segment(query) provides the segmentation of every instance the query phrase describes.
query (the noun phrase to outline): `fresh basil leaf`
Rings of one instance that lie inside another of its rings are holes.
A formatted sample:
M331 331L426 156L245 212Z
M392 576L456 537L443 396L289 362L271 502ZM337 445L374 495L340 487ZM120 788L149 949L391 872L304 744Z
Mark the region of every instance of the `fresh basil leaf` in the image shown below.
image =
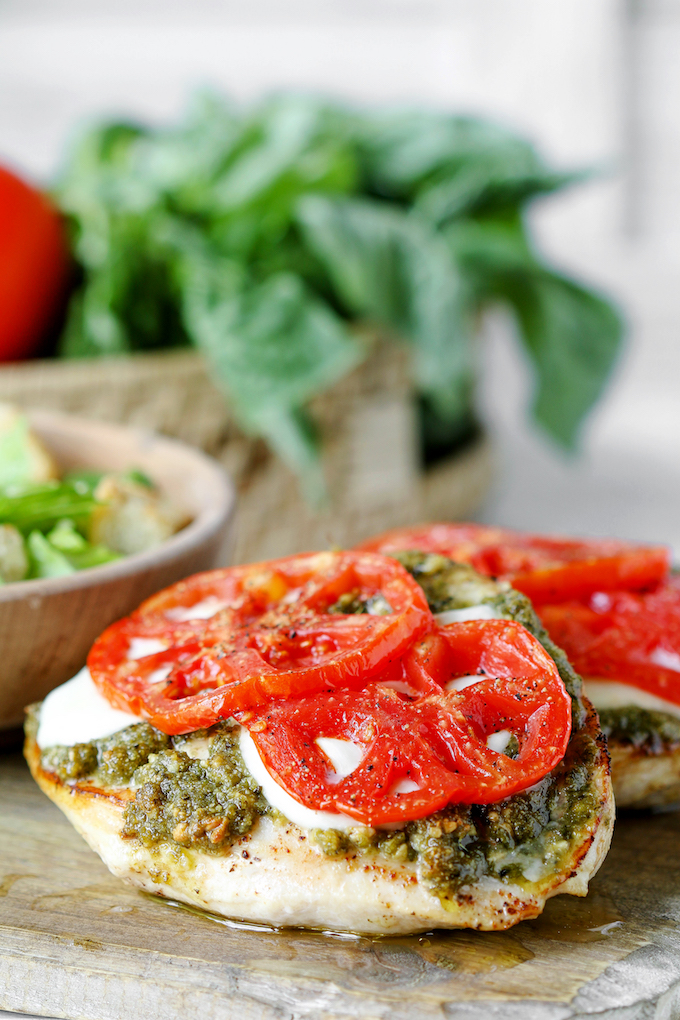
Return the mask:
M302 198L297 207L297 217L307 243L321 260L332 281L339 300L349 314L367 317L390 324L403 334L409 332L411 319L411 300L408 263L409 227L405 213L384 203L358 199L337 200L330 197L315 195Z
M222 174L244 146L248 145L247 131L244 127L243 118L234 106L221 97L209 91L202 91L195 96L185 118L177 127L158 130L150 137L140 139L134 147L132 173L151 184L157 196L165 196L173 210L194 217L209 213L212 206L212 183Z
M414 389L428 445L444 448L451 438L468 433L474 422L474 336L477 311L490 301L505 300L515 308L540 380L536 414L563 442L571 442L613 359L616 314L603 302L550 273L529 246L521 212L530 197L568 184L573 175L552 172L526 140L485 121L422 110L365 112L305 97L275 97L245 112L211 95L203 95L180 125L155 130L121 122L96 127L83 137L59 180L56 195L68 219L83 280L72 301L60 349L68 356L115 354L191 343L205 351L243 427L266 438L319 492L318 446L305 404L348 370L362 355L348 333L347 319L369 318L411 345ZM590 337L588 358L580 349L576 330ZM564 397L553 395L560 377Z
M390 113L369 119L363 140L363 151L369 183L379 193L409 200L424 217L438 226L463 215L488 215L518 204L535 195L555 190L577 179L581 175L570 173L557 173L547 168L530 144L497 125L468 118L418 111L409 111L402 113Z
M309 190L319 190L332 193L352 191L356 188L358 168L353 146L344 128L342 114L305 97L281 97L270 102L251 125L253 144L243 149L214 185L213 200L215 211L237 210L276 196L277 201L282 202Z
M536 418L557 441L569 449L574 447L583 420L600 395L620 349L623 331L621 319L610 303L566 278L545 269L532 252L520 215L507 222L469 221L456 223L447 228L445 235L452 251L479 304L495 300L507 302L516 314L520 338L528 352L536 372L537 384L533 411Z
M71 299L65 328L60 340L60 352L64 357L75 358L117 354L131 351L132 345L124 321L117 315L112 306L113 290L111 276L107 273L93 275L85 292L76 292Z
M557 441L567 448L574 449L583 420L601 394L619 352L623 334L623 321L610 303L568 279L538 268L532 275L510 274L502 284L502 291L516 312L521 337L535 367L537 380L533 411L536 418Z
M466 295L462 290L459 276L444 239L416 217L380 201L306 196L298 205L298 218L308 242L327 269L341 304L350 315L371 318L390 328L412 345L415 377L419 391L426 396L435 413L448 422L468 416L472 391L471 323Z
M442 232L456 263L465 276L474 286L480 299L496 297L496 284L498 277L510 273L533 273L539 264L530 246L521 216L516 215L503 221L491 220L458 220L446 227Z
M153 481L146 472L139 468L129 468L123 475L124 479L149 490L155 490L155 485Z
M391 110L365 115L360 142L365 171L371 186L382 193L412 198L419 188L449 167L459 167L471 160L479 160L480 154L505 152L507 158L515 160L517 151L532 151L527 143L494 124L476 119L417 109Z
M292 274L277 274L261 284L244 283L237 272L215 273L215 262L208 266L199 258L185 262L184 311L186 326L214 369L219 383L230 398L242 424L250 431L264 435L273 448L295 469L302 473L309 492L318 500L322 490L316 440L302 409L311 396L327 388L358 362L362 352L342 321L306 289L302 281Z
M562 188L578 179L578 175L567 173L552 173L528 167L524 169L510 167L495 159L481 159L464 165L456 174L421 189L414 206L427 219L440 226L463 215L487 217L494 214L502 214L530 198Z
M69 357L120 354L139 349L148 350L186 345L189 341L181 320L180 302L174 275L174 250L166 243L169 217L157 211L150 222L137 216L119 216L112 221L110 233L110 255L103 265L91 269L87 288L73 295L65 329L61 339L61 353Z

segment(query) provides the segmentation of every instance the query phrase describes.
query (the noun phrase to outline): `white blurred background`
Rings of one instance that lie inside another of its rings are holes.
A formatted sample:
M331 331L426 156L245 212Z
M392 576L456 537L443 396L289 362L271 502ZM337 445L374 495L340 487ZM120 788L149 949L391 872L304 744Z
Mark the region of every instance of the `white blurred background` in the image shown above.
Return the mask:
M499 318L488 321L481 354L486 366L480 399L499 448L499 479L482 512L483 519L521 528L613 535L672 543L680 555L680 173L680 0L285 0L0 0L0 161L48 183L71 136L83 119L127 113L156 121L176 118L194 87L211 83L244 100L281 88L311 89L366 102L407 101L496 117L530 136L549 159L560 167L594 166L602 172L593 182L535 205L533 215L541 246L559 266L613 294L622 303L630 325L627 348L606 395L586 426L582 457L569 461L530 427L524 414L531 384L507 322Z

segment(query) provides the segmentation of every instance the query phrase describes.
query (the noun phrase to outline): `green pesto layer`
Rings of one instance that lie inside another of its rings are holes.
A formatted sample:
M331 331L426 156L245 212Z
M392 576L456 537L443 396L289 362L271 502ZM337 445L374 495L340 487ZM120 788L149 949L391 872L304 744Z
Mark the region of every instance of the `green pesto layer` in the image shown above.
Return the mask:
M612 744L627 746L644 755L658 755L671 752L680 748L680 719L668 713L649 710L633 705L628 705L617 708L598 710L603 731Z

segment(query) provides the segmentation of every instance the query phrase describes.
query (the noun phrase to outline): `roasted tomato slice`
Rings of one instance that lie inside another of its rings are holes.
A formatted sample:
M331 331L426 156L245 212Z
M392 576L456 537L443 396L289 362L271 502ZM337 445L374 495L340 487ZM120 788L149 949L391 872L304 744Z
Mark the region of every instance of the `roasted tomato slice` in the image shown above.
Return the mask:
M359 548L386 553L410 549L440 553L454 560L469 563L482 574L505 579L536 602L557 602L584 598L598 590L640 590L651 587L667 577L670 566L670 553L666 547L643 546L615 540L592 540L534 535L481 525L440 523L391 531L366 541Z
M425 675L428 694L413 700L394 689L394 676L373 682L361 692L339 691L278 703L237 716L248 728L269 773L299 802L310 808L342 812L367 825L397 823L426 816L450 803L491 803L525 789L541 779L563 758L570 732L572 705L554 664L537 641L521 625L508 621L474 621L442 627L416 644L404 665L408 676ZM323 738L351 742L361 762L346 776L336 771Z
M587 679L602 681L616 681L633 685L680 706L680 578L673 577L652 591L645 593L619 592L597 592L587 601L540 606L540 615L553 640L563 647L575 668Z
M109 627L94 643L87 661L94 681L111 704L145 718L164 733L177 734L208 726L240 709L332 688L362 688L434 623L421 589L396 561L373 553L323 552L203 573L182 581L145 601L135 613Z

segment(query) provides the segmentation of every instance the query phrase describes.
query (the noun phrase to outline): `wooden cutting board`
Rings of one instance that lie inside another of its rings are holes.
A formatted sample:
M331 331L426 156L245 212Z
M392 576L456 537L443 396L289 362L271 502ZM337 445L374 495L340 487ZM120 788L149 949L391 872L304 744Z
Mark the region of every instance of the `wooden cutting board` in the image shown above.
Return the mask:
M457 1020L571 1020L606 1011L606 1020L642 1020L680 1017L680 814L623 819L618 821L612 850L586 899L562 896L551 901L542 917L501 933L454 932L384 939L342 937L295 931L271 931L224 922L134 891L112 876L51 803L38 791L19 756L0 757L0 1008L76 1020L255 1020L290 1020L294 1018L416 1020L432 1017Z

